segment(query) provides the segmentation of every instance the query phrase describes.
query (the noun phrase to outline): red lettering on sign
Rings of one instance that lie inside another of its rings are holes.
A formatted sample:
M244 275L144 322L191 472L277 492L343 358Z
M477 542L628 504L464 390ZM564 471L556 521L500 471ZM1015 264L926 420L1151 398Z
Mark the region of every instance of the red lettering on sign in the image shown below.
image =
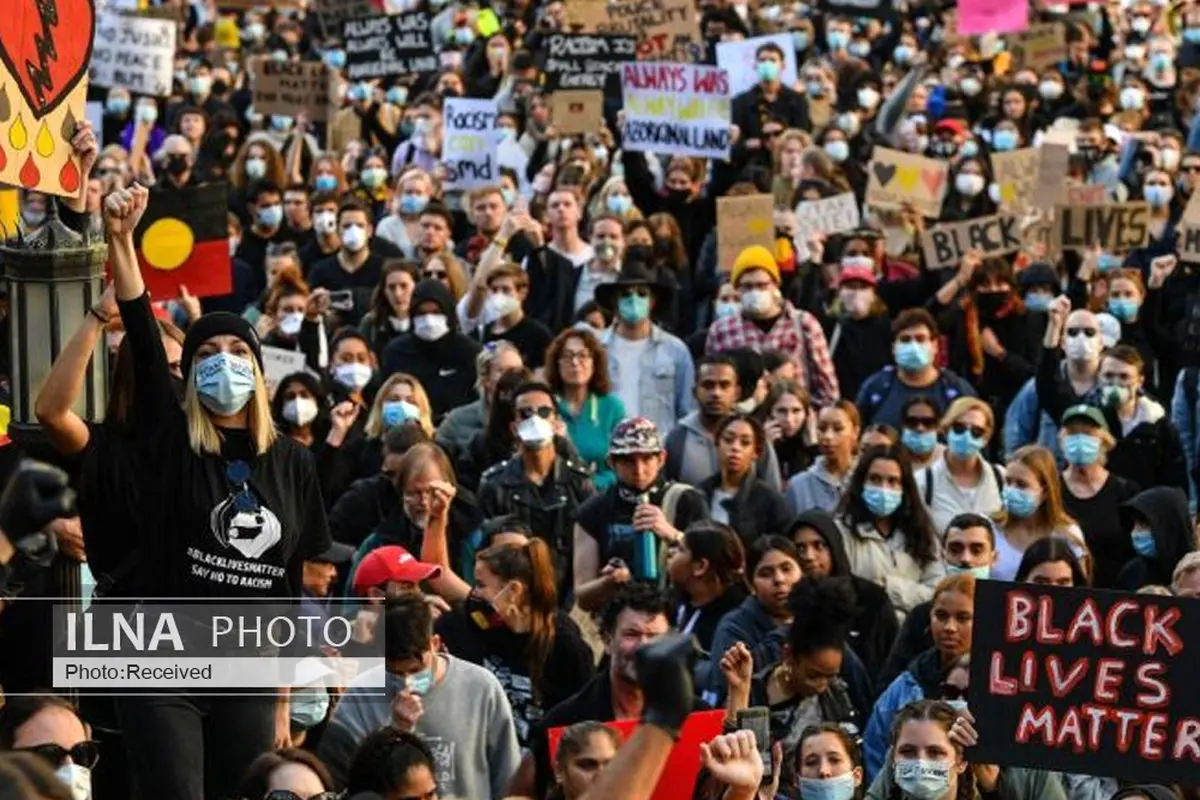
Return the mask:
M1181 721L1177 727L1174 744L1172 751L1172 759L1179 760L1189 758L1193 761L1200 761L1200 720L1193 718L1188 718Z
M1112 712L1118 724L1116 745L1119 752L1123 754L1128 752L1133 745L1135 728L1144 720L1146 715L1142 712L1130 709L1118 709Z
M1110 608L1106 621L1106 629L1109 642L1115 647L1122 648L1132 648L1138 646L1136 637L1123 636L1119 628L1122 618L1128 614L1137 612L1139 605L1135 600L1120 600Z
M1032 622L1030 616L1034 609L1034 602L1030 595L1022 591L1012 591L1007 594L1007 607L1005 636L1008 642L1014 642L1022 640L1028 637L1032 630Z
M1140 665L1135 674L1135 680L1145 691L1139 692L1136 699L1139 706L1151 708L1159 708L1167 706L1170 700L1170 689L1165 680L1161 680L1158 676L1163 675L1167 672L1165 665L1157 662L1148 662Z
M989 692L996 695L1011 696L1017 694L1017 680L1004 676L1004 655L996 651L992 656L989 674Z
M1181 617L1181 613L1178 608L1169 608L1162 612L1156 604L1145 607L1144 616L1146 629L1143 647L1143 652L1147 655L1152 655L1160 644L1164 647L1169 655L1176 656L1183 648L1182 640L1172 627Z
M1046 745L1053 745L1056 722L1053 707L1046 706L1036 713L1033 704L1026 704L1023 708L1019 718L1014 740L1020 744L1027 743L1031 737L1040 733L1043 741Z
M1142 728L1139 746L1139 754L1144 758L1151 760L1162 760L1164 756L1163 746L1166 738L1165 726L1167 722L1167 714L1149 714L1146 718Z
M1088 660L1084 658L1077 659L1064 676L1062 659L1056 655L1052 655L1047 658L1047 670L1051 692L1057 697L1063 697L1072 691L1083 679L1087 674L1089 667Z
M1124 678L1123 672L1126 664L1119 659L1111 658L1103 658L1098 661L1094 690L1095 699L1104 703L1115 704L1119 699L1119 690Z
M1092 598L1087 598L1081 605L1071 624L1068 636L1068 640L1072 643L1076 642L1085 632L1090 634L1094 646L1101 646L1104 641L1104 636L1101 621L1101 614Z
M1063 630L1053 628L1053 599L1048 596L1043 596L1038 599L1038 613L1036 638L1039 643L1048 644L1057 644L1062 642L1064 637Z

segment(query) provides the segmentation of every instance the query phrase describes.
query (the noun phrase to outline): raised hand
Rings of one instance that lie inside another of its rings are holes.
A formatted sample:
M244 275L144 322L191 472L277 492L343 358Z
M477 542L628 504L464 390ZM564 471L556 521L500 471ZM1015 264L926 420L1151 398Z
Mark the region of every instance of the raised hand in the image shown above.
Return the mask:
M708 769L714 778L727 786L739 789L757 791L763 777L763 767L762 760L758 752L754 733L749 730L740 730L734 733L719 736L710 742L701 745L701 757L703 766Z
M149 190L140 185L135 184L129 187L112 192L105 199L103 212L106 229L110 236L119 236L132 235L144 213L148 204Z

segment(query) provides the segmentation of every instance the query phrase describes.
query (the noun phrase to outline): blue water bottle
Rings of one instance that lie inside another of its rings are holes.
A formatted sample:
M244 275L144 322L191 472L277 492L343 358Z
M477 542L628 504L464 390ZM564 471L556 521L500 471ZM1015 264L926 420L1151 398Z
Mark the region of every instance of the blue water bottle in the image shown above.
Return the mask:
M658 581L658 536L652 531L647 530L634 532L634 575L638 580L651 581ZM638 505L649 503L649 497L646 493L638 498Z

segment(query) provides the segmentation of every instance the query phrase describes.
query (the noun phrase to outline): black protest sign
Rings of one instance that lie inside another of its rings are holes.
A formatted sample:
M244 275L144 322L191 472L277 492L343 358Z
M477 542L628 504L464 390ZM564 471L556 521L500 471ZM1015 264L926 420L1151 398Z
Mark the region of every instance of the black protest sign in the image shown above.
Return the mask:
M547 42L548 55L543 68L546 78L546 89L553 92L562 89L604 90L607 94L618 96L620 91L620 71L622 63L635 60L637 41L635 37L622 35L581 33L577 34L555 34L548 37Z
M926 266L931 269L939 269L958 265L967 251L976 249L985 257L999 256L1015 252L1022 247L1020 220L1014 215L1002 214L935 226L922 235L922 245L925 256Z
M1110 253L1121 253L1144 246L1149 238L1149 205L1143 202L1082 206L1057 205L1055 214L1058 225L1058 242L1062 249L1084 250L1093 246L1099 246Z
M436 71L440 65L434 53L428 14L420 11L404 14L351 19L344 22L342 32L346 55L346 78L352 81Z
M889 19L896 15L891 0L820 0L818 7L823 11L827 19L829 16L868 17L883 19Z
M979 735L979 745L967 753L972 763L989 763L1073 773L1116 776L1123 780L1162 783L1194 781L1200 764L1200 653L1200 600L984 580L976 582L973 635L968 700Z

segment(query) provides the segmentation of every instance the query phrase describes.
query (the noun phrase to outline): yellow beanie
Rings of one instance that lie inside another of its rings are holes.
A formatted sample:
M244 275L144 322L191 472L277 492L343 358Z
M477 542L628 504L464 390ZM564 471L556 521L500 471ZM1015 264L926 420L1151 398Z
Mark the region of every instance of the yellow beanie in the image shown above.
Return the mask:
M773 254L766 247L759 245L754 245L744 249L737 257L731 270L730 281L735 286L743 273L749 270L762 269L768 272L776 284L780 283L780 274L777 262Z

